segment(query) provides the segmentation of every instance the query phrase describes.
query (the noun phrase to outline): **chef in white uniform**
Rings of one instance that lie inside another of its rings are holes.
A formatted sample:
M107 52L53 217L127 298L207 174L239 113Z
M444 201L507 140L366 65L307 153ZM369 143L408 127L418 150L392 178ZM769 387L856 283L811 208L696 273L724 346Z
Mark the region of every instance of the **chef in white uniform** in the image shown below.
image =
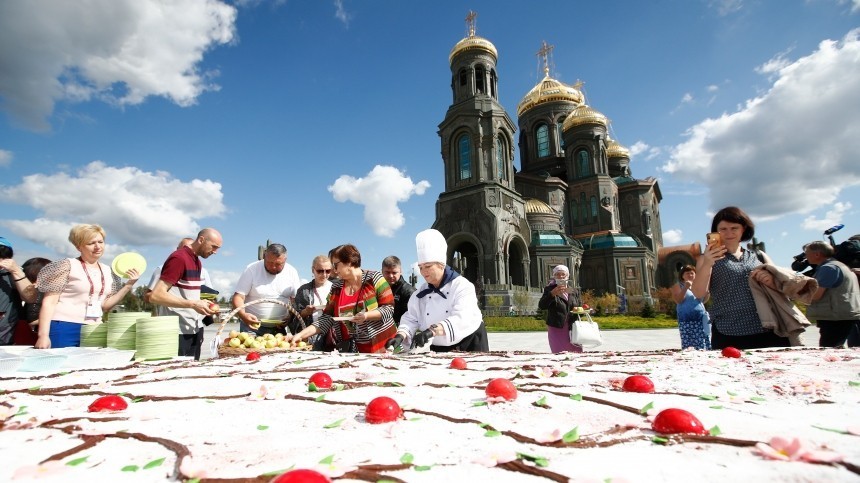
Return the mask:
M435 352L460 351L489 352L487 333L478 304L474 285L446 264L447 244L443 235L437 230L429 229L421 232L416 236L417 255L420 272L425 281L409 300L407 312L403 315L396 335L386 343L386 348L392 351L423 347L427 342L431 342L430 350Z

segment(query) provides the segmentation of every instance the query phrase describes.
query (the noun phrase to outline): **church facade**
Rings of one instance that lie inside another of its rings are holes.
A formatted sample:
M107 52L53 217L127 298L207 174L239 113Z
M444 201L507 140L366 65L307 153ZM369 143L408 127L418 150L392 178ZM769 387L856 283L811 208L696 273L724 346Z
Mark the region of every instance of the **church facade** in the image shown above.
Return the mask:
M572 280L584 291L623 294L630 298L650 299L659 285L669 285L672 270L658 270L658 254L663 247L659 205L662 197L656 178L637 179L631 175L629 151L610 136L608 117L587 104L579 83L570 86L550 77L547 56L552 49L545 44L539 53L544 56L544 78L518 103L515 121L498 101L497 49L490 41L475 34L474 14L469 14L467 36L455 44L449 55L452 101L439 127L445 186L436 203L435 227L448 239L448 263L474 283L485 306L489 296L501 296L503 307L526 304L532 306L550 277L552 267L561 264L569 266ZM521 171L514 168L515 150L519 150Z

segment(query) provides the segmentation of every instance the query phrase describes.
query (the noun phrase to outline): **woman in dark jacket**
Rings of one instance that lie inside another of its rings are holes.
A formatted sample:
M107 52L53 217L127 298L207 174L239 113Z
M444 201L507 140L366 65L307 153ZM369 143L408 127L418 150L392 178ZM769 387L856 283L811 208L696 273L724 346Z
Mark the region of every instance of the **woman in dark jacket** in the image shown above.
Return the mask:
M558 353L567 351L572 352L582 352L582 346L571 344L570 339L570 309L581 305L579 289L569 287L569 269L563 265L557 265L552 272L552 279L546 287L538 304L538 308L547 311L547 325L548 339L551 352Z

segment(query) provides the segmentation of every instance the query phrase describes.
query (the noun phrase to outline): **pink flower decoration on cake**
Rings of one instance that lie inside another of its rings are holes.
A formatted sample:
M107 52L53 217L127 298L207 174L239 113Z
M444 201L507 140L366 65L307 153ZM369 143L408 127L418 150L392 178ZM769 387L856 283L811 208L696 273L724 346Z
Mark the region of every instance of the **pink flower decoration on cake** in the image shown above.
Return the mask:
M18 410L15 406L8 406L4 404L0 404L0 421L4 421L8 419L17 414Z
M356 470L358 468L355 466L339 466L333 462L329 464L319 464L311 469L323 474L332 479L338 478L349 472Z
M12 478L13 479L36 479L54 476L62 474L68 471L71 468L60 461L49 461L42 464L21 467L16 470Z
M546 433L534 439L540 443L550 443L558 441L562 439L564 434L561 430L557 428L550 432L551 433Z
M247 400L252 401L273 400L282 398L284 394L283 391L271 389L264 385L261 385L258 391L252 393L248 396Z
M499 450L484 455L473 461L475 463L487 467L494 467L498 465L516 460L517 456L516 452L509 450Z
M186 456L182 459L179 470L181 474L188 479L199 479L206 478L208 474L203 465L196 461L190 456Z
M777 436L772 438L769 444L758 442L752 451L766 458L784 461L801 461L819 463L829 463L842 461L843 457L835 452L823 450L816 450L810 449L798 438L790 438Z
M835 362L840 360L841 359L837 356L833 354L828 354L824 356L824 360L828 362Z

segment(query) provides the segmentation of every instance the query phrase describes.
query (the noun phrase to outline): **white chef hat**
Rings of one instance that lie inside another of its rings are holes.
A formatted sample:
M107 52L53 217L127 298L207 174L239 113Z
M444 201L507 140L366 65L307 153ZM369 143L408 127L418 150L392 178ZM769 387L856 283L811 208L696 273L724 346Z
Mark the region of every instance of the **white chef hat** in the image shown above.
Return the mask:
M557 273L562 272L564 272L568 274L570 273L568 267L564 265L556 265L552 270L552 277L555 277Z
M447 244L443 235L438 231L434 229L427 229L416 234L416 243L418 263L439 262L446 265L447 257Z

